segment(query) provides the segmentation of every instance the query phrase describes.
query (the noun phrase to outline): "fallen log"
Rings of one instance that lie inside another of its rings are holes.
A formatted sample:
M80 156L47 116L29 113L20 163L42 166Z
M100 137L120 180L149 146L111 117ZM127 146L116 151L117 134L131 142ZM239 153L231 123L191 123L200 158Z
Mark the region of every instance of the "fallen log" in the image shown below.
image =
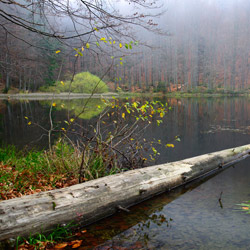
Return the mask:
M112 214L121 208L125 209L130 206L140 202L162 192L168 191L176 187L189 182L202 176L219 171L250 156L250 144L243 146L234 148L195 157L175 162L153 166L141 169L133 170L118 174L97 179L65 188L35 194L0 202L0 240L28 235L34 233L47 230L58 224L67 223L77 219L84 225L91 223Z

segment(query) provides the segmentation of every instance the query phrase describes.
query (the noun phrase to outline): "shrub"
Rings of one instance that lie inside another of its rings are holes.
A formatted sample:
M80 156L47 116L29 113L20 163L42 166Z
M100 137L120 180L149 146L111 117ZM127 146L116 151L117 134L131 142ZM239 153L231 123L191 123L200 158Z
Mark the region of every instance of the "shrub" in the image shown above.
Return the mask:
M55 86L47 87L44 86L40 88L40 91L45 92L55 92L57 93L64 92L83 93L92 93L94 90L94 93L103 93L108 92L108 87L105 82L102 81L99 77L94 75L89 72L82 72L77 74L76 74L72 83L69 81L61 82L57 82Z

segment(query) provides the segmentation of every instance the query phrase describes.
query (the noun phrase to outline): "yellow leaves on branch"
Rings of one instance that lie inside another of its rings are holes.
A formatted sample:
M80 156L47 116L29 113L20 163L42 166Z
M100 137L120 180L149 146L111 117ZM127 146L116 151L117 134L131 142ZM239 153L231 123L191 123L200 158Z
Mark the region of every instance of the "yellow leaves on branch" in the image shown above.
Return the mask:
M86 48L89 49L90 48L90 44L88 43L86 43Z
M166 144L165 147L169 147L174 148L174 144Z
M55 52L57 54L61 52L62 51L58 50Z
M56 107L56 103L55 102L51 104L53 105L51 106Z
M120 43L119 46L121 49L123 47L122 43Z

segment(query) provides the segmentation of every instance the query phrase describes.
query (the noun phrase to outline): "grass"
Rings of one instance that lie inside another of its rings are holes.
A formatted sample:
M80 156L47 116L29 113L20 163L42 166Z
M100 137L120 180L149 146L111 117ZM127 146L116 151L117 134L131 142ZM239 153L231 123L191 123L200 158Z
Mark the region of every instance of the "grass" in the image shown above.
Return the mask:
M13 146L11 146L0 148L0 199L4 200L22 196L26 194L31 194L43 191L69 186L77 183L78 168L80 159L73 147L69 147L68 145L64 145L56 144L51 152L47 151L37 151L33 150L29 151L19 151Z
M82 155L78 148L76 148L65 143L63 144L60 142L53 146L51 151L47 151L25 150L19 151L13 146L11 146L0 148L0 201L14 198L36 193L70 186L79 183L79 168L81 163ZM92 151L85 151L85 154L89 155L88 160L83 179L85 181L113 174L121 171L115 165L107 169L101 153L95 156Z
M26 250L30 249L34 250L39 249L54 249L61 248L65 249L64 248L59 246L66 246L71 243L69 242L64 242L66 241L75 236L73 232L75 231L78 225L72 222L64 226L62 226L58 225L55 229L48 234L40 233L36 233L35 235L31 235L27 238L21 237L17 237L15 246L16 245L15 249L21 249ZM64 243L58 244L56 243L58 242L62 242ZM73 241L73 244L77 242Z

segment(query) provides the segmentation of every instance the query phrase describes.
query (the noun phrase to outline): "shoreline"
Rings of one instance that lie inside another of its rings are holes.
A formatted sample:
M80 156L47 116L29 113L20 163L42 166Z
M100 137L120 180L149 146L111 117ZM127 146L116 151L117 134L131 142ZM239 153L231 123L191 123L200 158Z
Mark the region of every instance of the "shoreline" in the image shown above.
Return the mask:
M232 97L250 97L250 93L196 93L180 92L160 93L162 92L156 93L142 93L122 92L118 93L112 92L106 92L108 93L97 94L93 94L91 98L103 98L101 97L108 98L117 97L121 98L144 97L150 96L153 97L157 97L180 98L203 98L201 97L209 98ZM40 100L67 99L85 99L89 98L92 94L82 93L68 93L65 92L61 93L29 93L7 94L0 94L0 100Z
M26 94L0 94L0 100L44 100L63 99L86 99L90 97L91 95L92 94L78 93L61 93L57 94L51 93L28 93ZM114 96L118 97L119 95L116 93L110 92L106 92L108 93L98 94L93 94L91 98L100 98L104 97L107 98L111 98Z

